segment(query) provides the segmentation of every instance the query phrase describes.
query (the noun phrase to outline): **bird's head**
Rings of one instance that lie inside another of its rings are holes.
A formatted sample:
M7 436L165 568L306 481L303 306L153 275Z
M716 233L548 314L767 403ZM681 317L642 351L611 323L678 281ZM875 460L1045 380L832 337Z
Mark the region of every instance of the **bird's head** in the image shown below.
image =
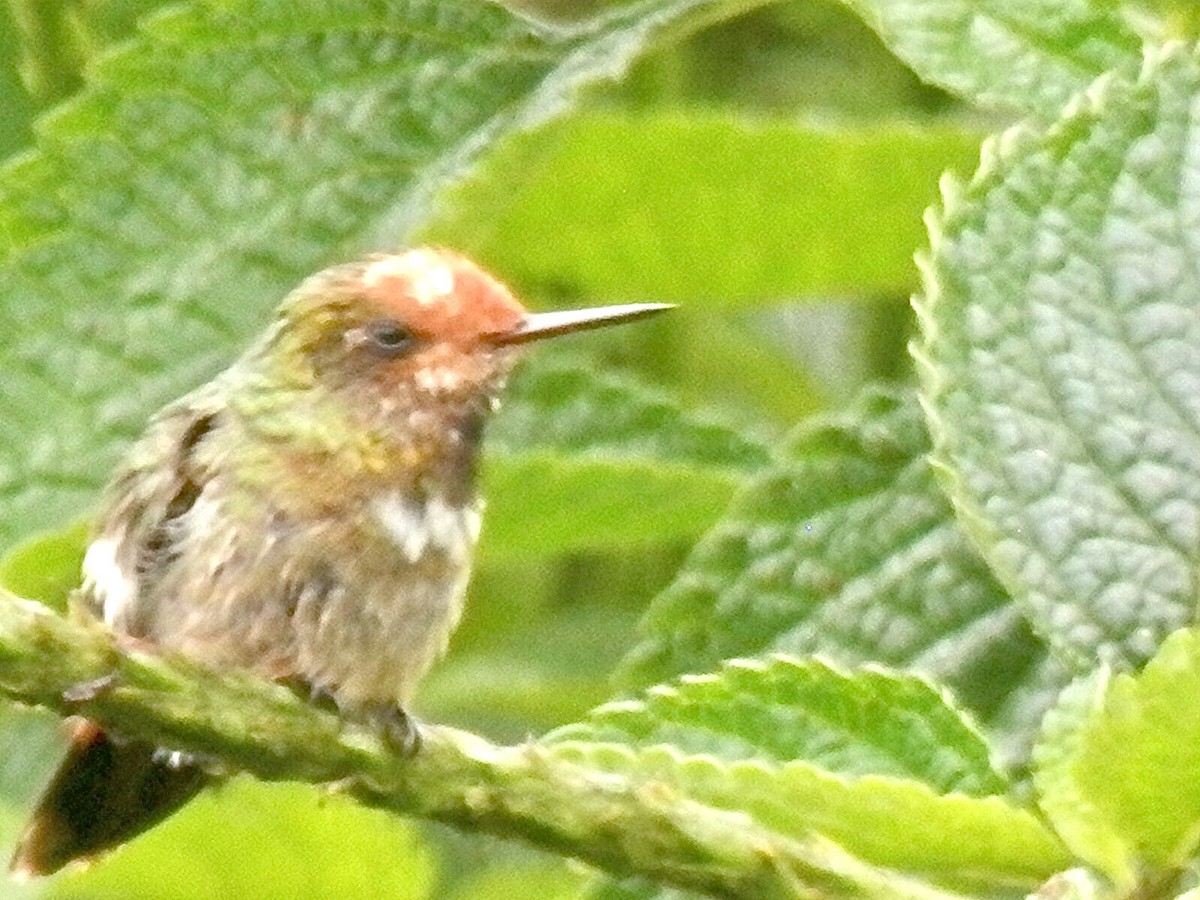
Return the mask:
M421 248L395 254L380 254L324 270L303 282L281 305L275 326L253 353L258 360L268 362L272 381L320 397L325 408L338 407L338 418L355 424L351 430L390 435L394 443L418 446L425 457L447 454L454 444L476 443L480 424L493 405L521 346L545 338L637 319L670 308L663 304L637 304L543 313L529 313L505 285L457 252L436 248Z
M458 253L440 248L422 248L401 253L371 256L356 262L327 269L308 279L282 303L274 342L291 367L315 385L377 399L382 407L471 404L480 397L495 396L512 364L517 347L541 339L635 319L669 308L662 304L639 304L530 314L504 284Z

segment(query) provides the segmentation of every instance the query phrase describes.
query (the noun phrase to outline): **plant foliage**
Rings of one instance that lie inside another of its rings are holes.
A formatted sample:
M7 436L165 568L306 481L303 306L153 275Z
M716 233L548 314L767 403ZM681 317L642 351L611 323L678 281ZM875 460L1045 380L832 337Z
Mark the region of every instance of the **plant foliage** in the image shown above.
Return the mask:
M455 718L494 736L545 736L474 759L489 785L533 844L604 867L587 877L549 857L450 835L339 799L327 806L306 786L233 781L94 869L12 891L58 897L316 896L668 898L699 884L751 897L1195 897L1200 831L1200 629L1195 628L1200 561L1200 66L1195 9L1169 0L856 0L771 5L759 0L637 0L619 5L450 3L433 0L98 0L59 3L13 0L0 19L0 150L13 153L0 171L0 576L6 591L61 609L76 578L90 507L114 462L154 409L214 374L258 331L277 300L308 273L349 255L424 241L453 245L481 260L535 307L591 298L669 300L683 307L673 317L530 360L489 431L483 481L490 505L468 619L423 696L425 716ZM52 718L13 705L0 714L0 833L11 839L57 745ZM537 803L576 780L581 811L611 788L613 819L579 824ZM650 839L664 823L693 856ZM900 362L911 324L916 388ZM0 673L0 685L18 700L39 697ZM752 834L761 855L719 837Z

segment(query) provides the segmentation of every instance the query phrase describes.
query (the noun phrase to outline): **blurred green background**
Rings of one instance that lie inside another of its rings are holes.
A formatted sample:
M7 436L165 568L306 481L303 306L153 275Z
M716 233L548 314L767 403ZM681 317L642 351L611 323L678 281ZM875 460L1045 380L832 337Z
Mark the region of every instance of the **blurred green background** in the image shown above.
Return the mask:
M576 301L583 285L619 295L621 266L639 266L655 297L680 303L679 313L642 327L575 341L566 359L585 354L607 371L628 371L722 423L741 429L767 448L808 414L840 405L868 380L908 380L911 371L905 348L913 322L907 300L918 279L910 257L925 241L920 211L936 200L938 175L947 168L970 174L982 135L997 125L916 79L857 18L833 0L808 0L770 7L715 26L640 62L630 76L591 97L585 115L536 136L540 147L500 152L489 166L540 165L518 197L499 197L487 228L452 209L432 231L437 240L466 247L538 306ZM457 898L576 897L589 877L580 869L514 846L423 824L407 825L290 787L265 787L238 782L207 798L88 875L21 887L0 881L0 895L98 897L372 895ZM480 731L495 741L517 741L571 720L613 695L609 675L636 639L638 620L648 601L669 582L697 534L674 531L664 540L547 555L491 552L487 527L463 625L419 696L418 715ZM30 145L34 119L76 93L96 56L129 37L138 18L164 4L134 0L11 1L0 11L0 155L14 155ZM51 718L9 712L14 724L0 733L0 823L6 846L57 750ZM11 584L29 595L58 596L77 563L77 545L67 540L57 554L35 549L36 563L9 564L9 572L45 574L49 584ZM597 5L547 0L515 4L526 14L566 20L595 10ZM711 243L712 270L672 266L674 242ZM644 256L628 260L607 243L615 223L645 231ZM677 154L677 166L641 168L629 134L657 148L651 161ZM465 187L460 208L477 210L503 176ZM595 252L565 257L557 232L569 221L574 242ZM743 191L710 193L714 179L745 186ZM349 861L374 858L381 864L371 871ZM337 849L348 840L357 847L347 858Z

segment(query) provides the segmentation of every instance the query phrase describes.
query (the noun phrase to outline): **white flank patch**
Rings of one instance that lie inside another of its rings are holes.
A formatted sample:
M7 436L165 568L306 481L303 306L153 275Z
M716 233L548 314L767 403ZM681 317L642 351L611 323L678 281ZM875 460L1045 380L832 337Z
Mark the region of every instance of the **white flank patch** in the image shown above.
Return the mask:
M439 301L453 293L455 288L455 280L453 270L443 263L438 254L428 250L415 250L402 254L385 257L369 265L363 273L362 282L370 289L376 287L382 282L395 279L407 282L412 299L420 305L428 305Z
M436 497L424 502L410 499L395 492L374 500L371 507L376 519L409 561L417 563L428 549L437 549L461 564L466 562L478 536L480 525L480 513L474 505L462 507L451 505Z
M87 549L82 565L84 588L98 598L102 606L104 621L110 628L114 627L124 611L134 599L135 583L122 569L117 560L117 545L115 540L108 538L94 541Z

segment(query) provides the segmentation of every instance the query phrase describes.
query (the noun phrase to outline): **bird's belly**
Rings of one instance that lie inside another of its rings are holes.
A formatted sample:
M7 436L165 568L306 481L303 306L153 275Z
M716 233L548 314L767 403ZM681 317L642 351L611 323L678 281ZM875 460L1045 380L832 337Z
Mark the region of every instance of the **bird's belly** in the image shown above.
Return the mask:
M416 541L410 535L398 536L369 522L364 525L274 530L271 539L253 546L243 539L230 539L218 566L204 553L183 551L170 572L155 588L160 600L145 638L166 649L177 651L214 665L244 667L274 679L300 680L332 696L345 710L377 703L407 703L421 677L442 652L460 616L474 538L473 528L465 522L460 539Z
M468 573L466 567L445 562L418 570L406 565L397 566L393 577L381 580L363 591L344 587L306 606L302 602L293 617L296 652L296 669L307 682L331 693L344 708L378 702L408 704L418 681L446 648L449 636L459 620Z

